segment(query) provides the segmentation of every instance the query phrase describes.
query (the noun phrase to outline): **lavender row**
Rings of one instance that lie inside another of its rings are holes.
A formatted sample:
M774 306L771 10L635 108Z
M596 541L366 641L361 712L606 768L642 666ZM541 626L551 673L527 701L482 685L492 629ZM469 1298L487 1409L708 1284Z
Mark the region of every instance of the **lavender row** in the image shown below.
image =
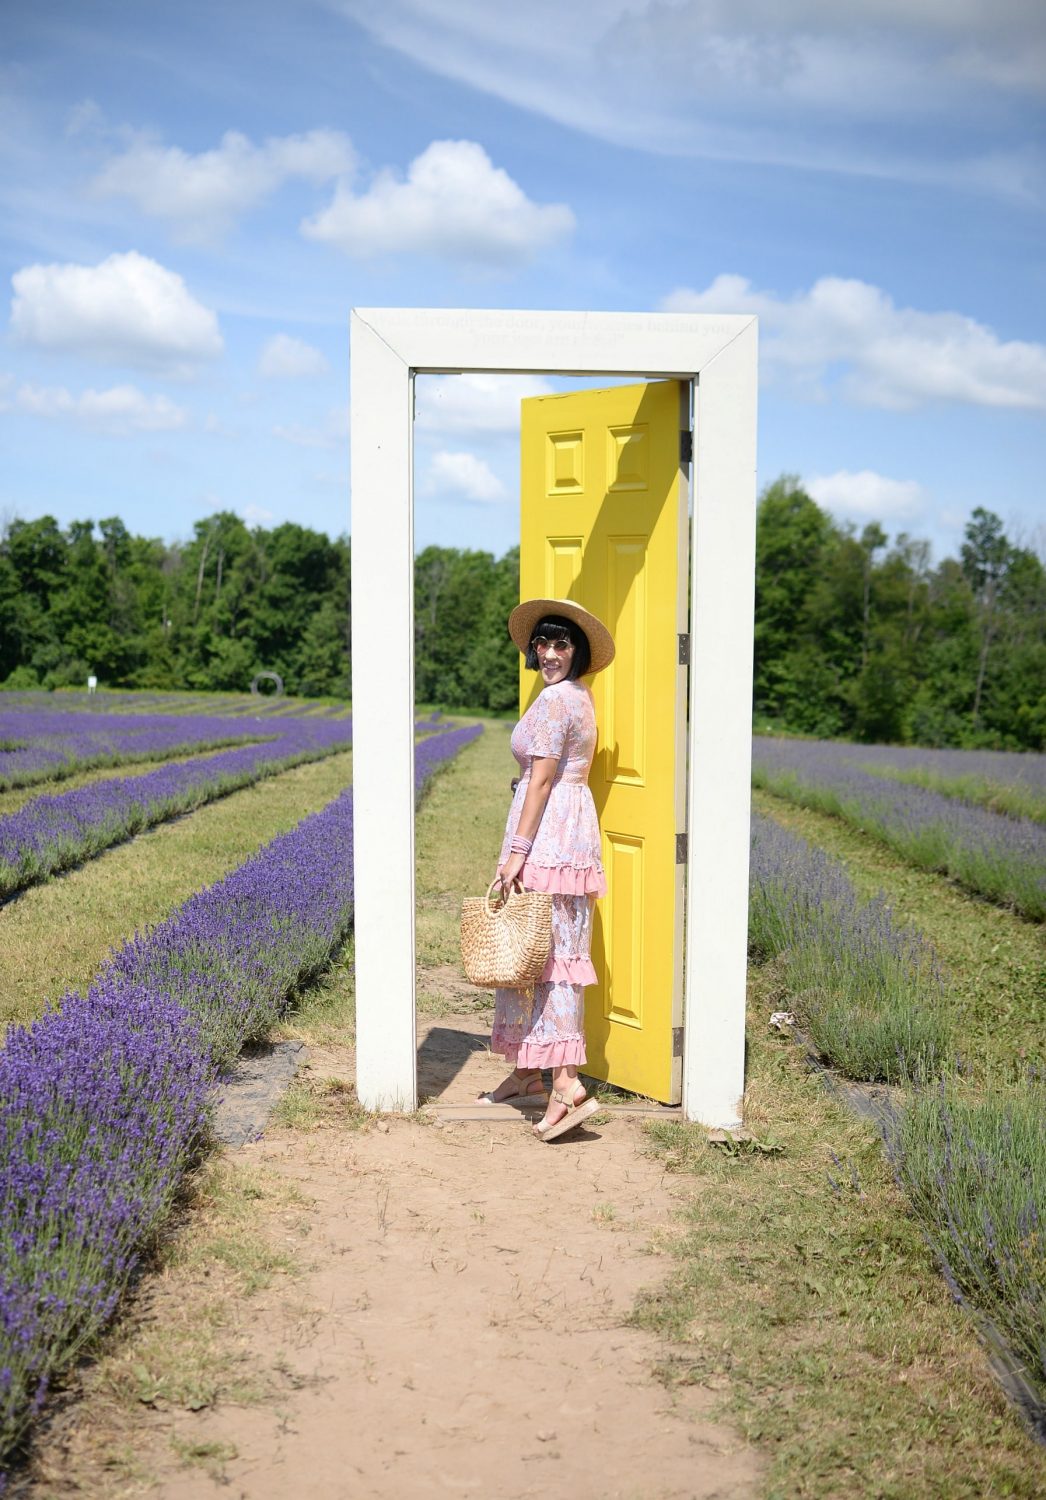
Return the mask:
M899 1177L954 1290L967 1301L990 1341L1004 1340L1009 1365L1020 1370L1026 1416L1046 1440L1046 1092L1042 1076L993 1088L980 1098L943 1064L950 1053L950 1038L941 1016L946 998L934 952L916 932L896 926L882 898L861 904L838 862L768 820L753 818L750 941L754 951L781 963L792 1005L820 1055L850 1077L911 1084L894 1146Z
M234 719L209 716L174 718L156 715L85 715L74 712L43 712L0 711L0 790L63 778L83 770L133 761L168 758L173 755L272 737L274 732L268 724L260 731Z
M960 781L967 777L978 778L995 786L1022 787L1046 795L1046 755L1026 752L982 751L887 745L861 745L840 741L816 741L822 753L852 764L902 773L921 771L945 780Z
M416 744L414 755L414 784L416 801L422 789L437 768L458 754L463 747L477 739L483 731L482 724L475 724L437 734Z
M919 785L952 797L1018 817L1027 816L1046 822L1046 755L1030 753L961 750L879 745L859 745L838 741L820 741L816 743L817 758Z
M203 1144L208 1100L220 1073L246 1041L265 1034L296 988L326 967L351 927L353 908L352 791L348 790L326 808L277 838L219 883L198 893L162 924L130 941L109 960L85 996L71 995L29 1028L12 1027L0 1056L0 1453L10 1453L43 1401L50 1381L108 1319L146 1241L170 1203L186 1165ZM449 732L419 749L416 790L482 729Z
M820 1055L851 1078L896 1082L924 1078L939 1069L949 1051L942 978L933 948L913 929L897 925L882 895L862 903L839 862L769 820L753 816L750 876L749 941L754 954L781 962L792 1006Z
M42 1400L50 1378L109 1317L146 1238L168 1206L187 1162L203 1141L207 1101L221 1064L230 1061L245 1040L263 1033L295 986L324 965L347 931L352 916L351 791L275 841L218 884L197 894L173 916L114 955L85 996L70 996L30 1028L11 1031L0 1058L0 1442L8 1450Z
M1046 827L1030 819L1009 817L969 805L918 786L886 781L851 764L839 755L837 746L814 742L758 738L753 746L753 782L791 801L839 816L873 834L910 862L922 868L943 872L975 891L1040 921L1046 916Z
M1046 823L1046 792L1024 782L1000 783L974 772L952 773L923 766L897 767L872 761L860 763L860 768L874 775L916 785L952 798L1016 818L1029 818L1039 823Z
M954 1289L971 1304L978 1319L986 1314L1001 1332L1029 1391L1021 1405L1040 1439L1046 1442L1046 1083L1034 1075L1025 1082L994 1086L987 1096L976 1098L956 1080L910 1098L901 1126L898 1157L898 1174Z
M128 836L290 767L346 748L351 742L351 723L296 723L275 741L222 752L204 759L166 766L142 776L114 778L61 794L38 796L18 811L0 819L0 898L91 858Z

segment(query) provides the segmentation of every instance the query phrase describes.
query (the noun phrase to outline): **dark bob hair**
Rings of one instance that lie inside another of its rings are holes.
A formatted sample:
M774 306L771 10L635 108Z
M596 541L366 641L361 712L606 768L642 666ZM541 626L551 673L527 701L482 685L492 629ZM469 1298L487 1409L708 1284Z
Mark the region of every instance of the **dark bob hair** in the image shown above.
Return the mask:
M565 638L574 646L574 652L566 680L577 680L588 672L591 660L591 654L588 637L578 624L562 616L551 615L542 618L533 629L525 658L525 667L536 672L541 667L534 645L535 638L558 639Z

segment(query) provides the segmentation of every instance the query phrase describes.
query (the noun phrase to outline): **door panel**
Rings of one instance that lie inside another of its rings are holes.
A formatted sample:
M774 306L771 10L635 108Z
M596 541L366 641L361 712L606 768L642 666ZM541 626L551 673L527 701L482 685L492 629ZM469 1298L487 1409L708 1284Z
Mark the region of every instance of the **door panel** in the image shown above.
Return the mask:
M548 537L546 541L544 595L535 595L557 598L573 598L573 589L581 570L583 551L583 537Z
M647 609L646 539L641 537L617 537L610 540L607 551L607 592L609 617L617 622L613 630L616 650L615 670L604 686L605 722L602 726L606 746L614 748L613 763L604 765L604 777L615 785L644 785L645 745L648 728L646 639Z
M684 760L685 671L678 663L678 634L686 629L687 485L679 460L679 430L688 420L684 387L669 381L525 400L521 418L521 598L545 596L575 599L608 623L618 650L612 667L591 678L600 738L589 781L600 817L609 895L596 903L592 956L601 981L586 992L587 1072L665 1102L679 1101L680 1059L673 1057L673 1030L681 1024L681 963L683 871L676 861L675 835L684 828ZM540 690L541 680L521 667L521 707L526 708Z

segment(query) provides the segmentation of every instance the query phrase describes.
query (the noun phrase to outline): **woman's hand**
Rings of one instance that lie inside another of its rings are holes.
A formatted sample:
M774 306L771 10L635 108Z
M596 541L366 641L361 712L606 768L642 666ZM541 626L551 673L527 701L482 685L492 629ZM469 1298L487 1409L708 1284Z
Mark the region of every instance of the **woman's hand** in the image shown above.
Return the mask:
M525 856L518 853L510 853L509 857L497 872L502 886L503 894L507 895L514 885L518 885L521 871L525 862Z

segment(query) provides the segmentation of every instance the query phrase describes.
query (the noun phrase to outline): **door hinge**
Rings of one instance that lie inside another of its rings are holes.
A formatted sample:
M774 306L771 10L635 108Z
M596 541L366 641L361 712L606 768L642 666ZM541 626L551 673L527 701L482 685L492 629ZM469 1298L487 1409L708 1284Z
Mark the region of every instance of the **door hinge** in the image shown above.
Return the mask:
M680 633L678 637L678 665L689 665L690 661L690 637L689 633Z
M688 465L692 462L693 456L693 432L689 429L684 429L680 431L680 464Z
M687 863L687 835L685 832L676 834L676 865Z
M684 1028L681 1026L672 1028L673 1047L672 1052L673 1058L681 1058L683 1055L683 1044Z

